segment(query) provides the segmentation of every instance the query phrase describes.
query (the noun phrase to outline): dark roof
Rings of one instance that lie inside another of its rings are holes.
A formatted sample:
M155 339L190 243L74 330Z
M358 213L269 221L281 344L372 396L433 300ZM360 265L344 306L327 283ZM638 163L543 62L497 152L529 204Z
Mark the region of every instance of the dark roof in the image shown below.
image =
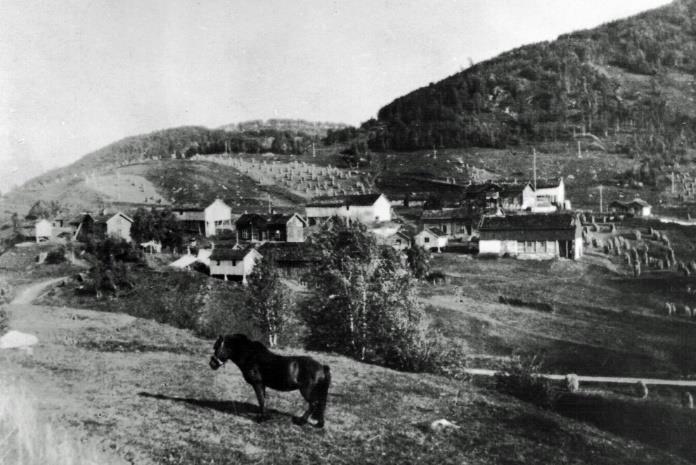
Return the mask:
M290 213L288 214L274 214L269 217L267 227L279 226L285 226L287 223L297 213ZM302 220L300 221L306 222L300 215L296 215Z
M189 204L182 204L180 205L175 205L171 207L172 211L204 211L205 209L206 208L197 205Z
M70 220L68 224L74 225L78 225L83 222L86 217L88 217L91 219L93 219L91 215L89 214L80 214Z
M632 200L628 201L615 200L610 203L610 206L618 206L624 208L628 208L634 205L637 205L641 207L648 207L651 205L642 199L637 198Z
M469 219L471 216L467 208L449 208L451 209L429 210L425 210L422 212L421 221L436 220Z
M265 227L268 220L266 216L260 214L254 213L244 213L239 217L235 223L238 228L246 226L251 225L258 228Z
M471 184L466 187L466 195L474 195L479 194L485 192L489 190L493 190L500 191L502 187L495 183L489 182L479 184Z
M491 239L504 240L573 240L581 235L581 226L573 213L564 212L544 214L537 213L502 216L484 216L479 228L481 240Z
M210 260L220 261L218 260L234 260L238 261L243 259L254 247L215 247L211 254Z
M321 257L321 251L315 244L299 242L295 243L284 243L266 242L260 246L258 250L264 257L268 257L272 260L279 263L288 262L317 262Z
M480 231L487 230L499 231L524 230L551 230L574 229L576 224L576 219L574 213L550 213L546 214L538 213L526 214L502 216L484 216L480 227Z
M553 180L537 180L536 185L536 189L538 189L555 188L559 186L562 180L563 179L557 179Z
M427 231L433 234L438 237L446 237L447 235L442 231L438 228L434 227L427 227L421 232Z
M324 207L347 206L372 206L382 194L376 193L372 193L370 194L360 194L339 196L323 197L315 197L306 207Z
M501 186L501 194L503 197L516 196L522 193L528 184L526 183L519 183L517 184L505 184Z

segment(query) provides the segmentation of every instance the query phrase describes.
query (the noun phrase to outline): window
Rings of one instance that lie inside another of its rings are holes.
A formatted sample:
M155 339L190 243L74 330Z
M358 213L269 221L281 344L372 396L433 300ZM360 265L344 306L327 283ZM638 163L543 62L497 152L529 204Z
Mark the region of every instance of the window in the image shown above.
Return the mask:
M442 229L443 233L445 233L446 235L447 231L447 225L442 225Z
M248 240L250 237L250 232L248 229L244 229L240 232L242 232L241 237L242 235L242 239L244 239Z
M429 237L425 237L424 239L424 243L428 243L430 242L430 238Z
M397 245L401 245L401 241L400 239L396 239L395 244Z

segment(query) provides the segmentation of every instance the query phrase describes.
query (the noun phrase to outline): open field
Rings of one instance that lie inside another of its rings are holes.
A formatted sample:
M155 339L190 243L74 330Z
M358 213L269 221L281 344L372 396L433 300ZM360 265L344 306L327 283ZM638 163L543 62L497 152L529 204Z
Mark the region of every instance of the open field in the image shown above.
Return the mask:
M546 371L582 374L667 377L680 377L696 372L696 359L687 355L696 351L696 323L692 320L659 315L666 300L679 302L679 297L690 298L685 290L687 278L671 274L668 278L649 274L637 279L610 271L602 264L592 263L595 259L578 262L563 260L545 262L523 261L510 259L486 260L443 254L435 257L434 264L451 277L449 284L423 287L423 302L431 306L429 312L435 324L445 336L464 342L476 364L483 366L495 364L496 357L507 357L515 353L530 353L543 355ZM554 309L550 313L527 307L499 303L500 296L548 304Z
M156 204L165 204L168 202L157 191L156 187L149 181L142 176L127 173L121 174L121 170L118 170L114 173L88 178L85 182L87 186L94 188L108 200L126 203L145 204L149 203Z
M233 365L215 373L206 366L212 341L195 338L189 332L120 314L27 305L11 305L12 327L38 335L40 341L31 354L21 351L6 352L0 360L0 369L5 377L20 377L34 387L40 410L56 424L96 442L102 448L135 463L193 464L254 462L269 463L481 463L578 463L599 464L684 463L675 457L483 389L429 375L408 375L326 354L311 354L332 367L333 378L326 428L321 431L293 426L289 417L303 408L298 394L270 392L271 420L259 425L254 420L254 396ZM462 426L460 430L439 434L429 433L423 425L444 417Z

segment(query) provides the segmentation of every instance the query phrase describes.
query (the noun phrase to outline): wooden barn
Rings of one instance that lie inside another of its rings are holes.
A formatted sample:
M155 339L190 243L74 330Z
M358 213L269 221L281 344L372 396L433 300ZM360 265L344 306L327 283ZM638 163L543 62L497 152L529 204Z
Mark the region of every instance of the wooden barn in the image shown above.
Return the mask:
M574 259L578 259L583 255L582 224L575 214L569 212L544 214L536 213L502 216L484 216L479 227L480 236L479 245L479 255L512 256L523 259L550 259L559 257Z
M307 221L299 215L295 213L287 214L277 214L265 215L254 213L245 213L239 217L235 224L238 241L251 242L271 241L282 242L304 242L307 225Z
M638 217L644 217L651 216L651 205L641 199L637 198L627 202L614 201L609 204L609 211L615 213L629 214Z
M375 194L365 194L325 197L320 197L316 198L306 206L306 215L309 225L314 225L335 216L350 221L358 221L369 226L375 223L391 221L392 217L391 204L384 194L373 193Z
M321 254L318 248L313 244L301 242L267 242L258 247L259 253L266 259L271 260L279 271L286 276L294 278L300 278L315 264L321 259Z
M215 247L210 256L210 275L228 280L237 280L246 283L248 275L252 272L256 262L263 257L254 247L237 247Z

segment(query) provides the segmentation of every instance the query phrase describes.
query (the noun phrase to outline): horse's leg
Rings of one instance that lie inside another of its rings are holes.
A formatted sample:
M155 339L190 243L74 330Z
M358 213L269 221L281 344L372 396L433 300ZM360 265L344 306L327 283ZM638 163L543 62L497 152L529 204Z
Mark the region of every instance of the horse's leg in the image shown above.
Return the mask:
M255 392L259 406L260 412L259 411L258 421L264 421L267 417L265 406L265 387L261 384L256 383L252 385Z
M298 425L302 425L306 424L315 407L314 403L311 400L311 393L313 389L313 384L311 385L300 388L300 392L309 404L308 408L301 417L293 417L293 422Z

